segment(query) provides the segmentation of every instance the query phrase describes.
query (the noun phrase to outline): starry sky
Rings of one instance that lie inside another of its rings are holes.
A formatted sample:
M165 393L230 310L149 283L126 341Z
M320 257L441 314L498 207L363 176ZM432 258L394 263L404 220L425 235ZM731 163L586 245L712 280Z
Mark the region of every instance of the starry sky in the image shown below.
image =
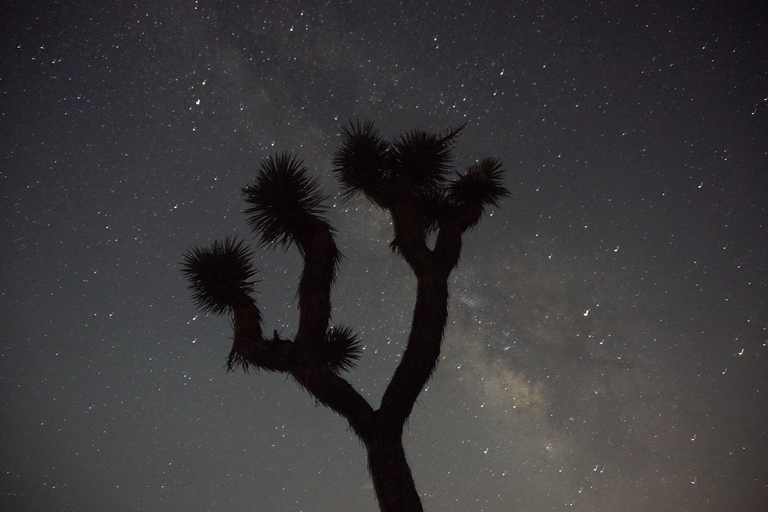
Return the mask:
M249 239L240 192L264 157L286 150L296 153L322 185L345 259L333 293L333 321L355 327L366 348L349 381L377 406L408 333L416 283L405 263L386 247L391 235L388 217L359 198L342 204L329 167L342 125L355 118L374 120L387 138L413 128L437 131L467 123L455 149L457 171L490 154L504 161L509 196L466 236L462 261L450 280L450 317L439 367L414 410L403 440L426 511L755 511L768 509L768 52L768 5L763 1L710 2L480 1L363 2L161 0L154 2L8 1L0 6L0 212L0 509L7 511L377 511L363 450L345 423L280 374L225 372L232 331L226 318L197 314L178 268L184 250L235 234ZM301 263L297 253L258 249L255 256L265 328L290 336L297 328L296 289Z

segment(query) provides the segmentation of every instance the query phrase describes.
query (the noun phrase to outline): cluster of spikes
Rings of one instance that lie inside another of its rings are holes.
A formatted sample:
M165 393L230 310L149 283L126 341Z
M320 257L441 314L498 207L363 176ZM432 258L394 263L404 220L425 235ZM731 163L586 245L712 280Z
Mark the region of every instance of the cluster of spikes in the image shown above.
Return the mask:
M425 231L431 231L451 215L462 215L457 210L469 208L475 212L489 205L498 206L498 201L509 194L503 185L503 171L501 162L494 158L484 158L475 163L464 173L455 172L451 180L454 143L465 126L447 130L443 135L420 130L413 130L391 141L385 140L371 122L357 122L342 128L342 146L337 152L333 161L333 170L341 184L343 198L347 199L360 193L375 205L389 211L399 203L407 201L418 207ZM479 221L480 215L473 215L472 226Z
M289 370L291 351L294 347L290 340L283 339L275 330L271 338L263 338L253 333L249 333L250 337L241 341L236 338L226 362L227 371L234 371L239 368L248 373L251 367L276 372L285 372ZM325 338L317 344L317 363L328 368L332 372L338 374L352 369L362 354L362 347L359 339L352 329L346 326L333 326L327 330Z
M332 230L324 216L326 209L322 204L326 198L320 191L317 179L308 177L306 166L294 155L285 152L264 159L254 181L242 189L245 202L250 206L245 210L249 226L262 245L267 246L274 244L287 249L295 242L301 239L301 235L315 227Z
M254 290L255 281L251 278L257 273L251 264L252 253L242 240L238 240L228 235L223 242L215 241L207 248L193 248L185 253L182 260L182 273L187 280L192 294L192 299L197 308L203 312L218 315L232 313L236 308L246 306L251 303L251 295Z
M458 224L461 232L471 228L479 221L486 206L493 205L508 194L502 183L502 165L494 158L481 159L462 173L452 173L453 144L463 128L450 129L442 135L415 129L390 141L385 140L372 123L356 121L341 129L341 145L333 158L333 172L340 183L343 201L361 194L375 205L392 213L404 205L408 210L408 222L416 224L423 237L449 223ZM261 318L253 298L256 271L251 264L252 254L245 242L229 236L223 242L216 241L204 248L193 248L182 256L182 272L189 284L194 302L199 310L217 315L228 314L236 317L249 314L250 331L238 338L236 325L235 344L228 360L228 368L256 366L275 371L284 371L294 343L275 334L265 338L261 332ZM332 240L334 230L325 217L324 196L320 191L317 179L309 177L302 161L288 152L263 159L254 180L242 189L246 207L247 223L261 246L288 248L295 244L302 256L323 240L317 233L325 234L330 243L331 278L341 257ZM355 334L348 327L332 327L316 343L317 362L337 373L351 369L360 356L360 344Z

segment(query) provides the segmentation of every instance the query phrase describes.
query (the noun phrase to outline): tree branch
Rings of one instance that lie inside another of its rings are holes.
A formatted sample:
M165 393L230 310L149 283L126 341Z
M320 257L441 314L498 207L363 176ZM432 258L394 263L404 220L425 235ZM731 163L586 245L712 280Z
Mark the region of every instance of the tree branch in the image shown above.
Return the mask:
M447 274L435 271L426 275L417 275L417 293L412 322L412 326L407 345L400 362L383 396L380 409L382 422L388 424L391 429L401 429L411 412L418 396L436 367L448 314L448 299Z
M320 403L345 418L354 432L364 441L370 438L372 430L374 412L367 400L344 379L326 367L321 367L311 362L307 364L297 361L291 368L290 373L299 384L303 387Z
M336 269L341 257L333 238L332 229L327 225L315 225L297 235L295 240L304 262L303 269L298 290L299 325L295 340L297 347L311 359L318 361L318 343L325 338L331 315L331 289L335 276Z

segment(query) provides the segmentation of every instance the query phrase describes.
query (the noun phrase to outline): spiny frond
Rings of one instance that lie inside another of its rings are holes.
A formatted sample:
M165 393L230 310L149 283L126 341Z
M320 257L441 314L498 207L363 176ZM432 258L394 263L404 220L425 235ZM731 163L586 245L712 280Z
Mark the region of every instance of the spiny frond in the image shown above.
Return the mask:
M263 160L254 181L243 189L245 200L251 206L244 211L248 216L248 223L262 245L277 244L286 248L304 232L313 227L320 226L331 229L323 215L326 209L322 204L324 197L320 192L317 179L307 177L307 170L302 161L286 152Z
M503 185L503 173L502 164L497 158L485 157L469 168L465 174L459 175L459 179L450 185L450 197L458 205L476 205L480 206L491 205L498 206L498 200L509 196L509 192Z
M362 124L358 120L350 125L341 127L342 142L335 154L332 162L334 167L333 171L341 185L342 195L342 200L346 201L358 193L363 193L371 201L378 206L384 208L386 201L386 182L387 178L386 161L386 156L388 145L372 122L366 121Z
M359 340L356 334L354 334L351 328L344 326L335 326L328 329L325 339L321 346L320 354L323 361L334 373L340 373L352 369L361 355L361 349Z
M444 136L420 130L413 130L401 136L392 143L392 151L390 157L390 166L392 170L392 178L399 185L411 188L419 195L432 192L441 187L446 181L453 155L453 148L454 142L463 128L463 126L450 130Z
M223 242L215 241L208 247L204 248L195 247L187 251L181 259L182 273L189 283L193 301L200 310L218 315L230 312L236 307L246 304L251 300L249 294L253 292L254 284L252 278L256 273L251 264L252 253L242 240L238 241L235 237L227 237Z

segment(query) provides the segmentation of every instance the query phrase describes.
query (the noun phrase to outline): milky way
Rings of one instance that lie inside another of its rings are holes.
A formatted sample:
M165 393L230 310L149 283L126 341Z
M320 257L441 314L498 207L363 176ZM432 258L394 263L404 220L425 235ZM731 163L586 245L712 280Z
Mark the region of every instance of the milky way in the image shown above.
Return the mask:
M184 250L235 234L249 240L240 193L263 158L283 150L294 152L320 180L344 258L333 294L333 322L355 327L366 349L348 379L375 407L398 362L410 325L416 283L404 262L388 250L392 230L386 215L359 198L343 203L329 167L343 125L351 119L372 119L388 138L415 127L437 131L466 124L456 146L457 171L490 154L503 161L510 195L465 238L461 263L450 279L451 310L438 370L420 398L405 434L406 450L426 511L767 510L768 338L768 152L768 6L763 2L566 2L256 2L254 7L192 1L147 3L14 2L3 8L0 86L2 201L0 392L0 509L11 511L190 510L376 511L363 450L346 424L281 375L225 373L232 332L227 320L196 313L178 265ZM299 255L257 248L258 296L267 332L296 333Z

